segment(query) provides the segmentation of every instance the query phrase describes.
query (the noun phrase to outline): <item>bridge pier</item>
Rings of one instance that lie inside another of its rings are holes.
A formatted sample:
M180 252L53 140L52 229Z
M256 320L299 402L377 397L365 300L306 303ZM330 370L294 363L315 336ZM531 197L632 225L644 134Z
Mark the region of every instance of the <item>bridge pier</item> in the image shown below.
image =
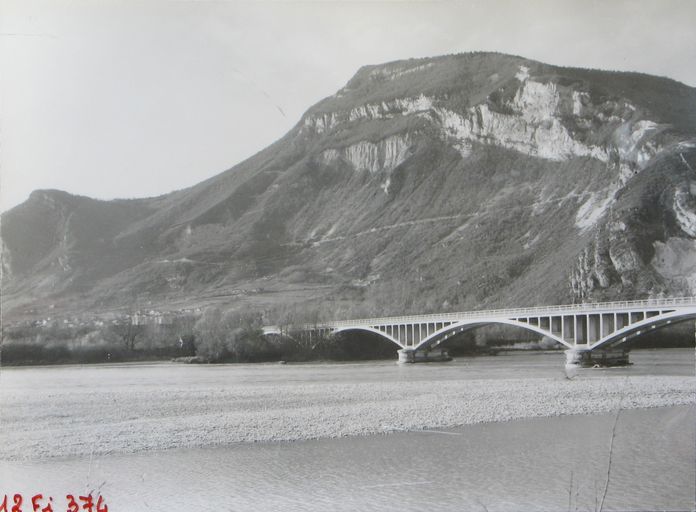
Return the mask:
M398 363L411 363L434 362L442 362L449 361L452 359L449 355L446 349L438 348L428 349L423 350L405 349L398 350Z
M592 367L596 365L609 367L610 366L623 366L631 364L629 361L629 351L620 348L616 349L596 349L592 350L584 348L573 348L565 351L566 359L566 365L586 367Z

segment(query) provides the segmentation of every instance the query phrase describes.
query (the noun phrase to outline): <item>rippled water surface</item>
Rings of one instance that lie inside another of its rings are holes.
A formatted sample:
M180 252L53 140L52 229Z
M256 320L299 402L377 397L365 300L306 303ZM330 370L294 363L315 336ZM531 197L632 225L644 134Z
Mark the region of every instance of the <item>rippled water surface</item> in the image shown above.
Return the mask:
M74 458L0 462L0 492L44 493L59 496L98 488L113 511L168 510L300 511L409 510L596 510L606 487L611 438L614 430L610 476L604 510L693 510L696 476L696 411L690 405L665 408L622 410L618 413L528 419L431 431L294 442L244 444L132 454L116 454ZM161 365L142 365L78 368L28 368L4 370L0 382L4 389L49 386L87 387L97 378L100 386L135 386L156 389L170 382L208 385L232 379L248 385L276 386L279 394L288 386L305 382L368 382L443 379L492 379L553 377L562 372L562 354L525 354L460 360L450 363L400 367L391 363L329 364L197 367ZM693 350L633 351L633 367L582 371L577 378L590 379L614 375L619 386L623 375L695 375Z

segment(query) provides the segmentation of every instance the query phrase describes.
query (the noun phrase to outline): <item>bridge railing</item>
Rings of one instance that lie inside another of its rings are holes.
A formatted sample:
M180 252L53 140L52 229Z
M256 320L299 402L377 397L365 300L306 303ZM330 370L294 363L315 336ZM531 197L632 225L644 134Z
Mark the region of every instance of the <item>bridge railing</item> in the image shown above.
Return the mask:
M485 317L532 316L550 316L557 314L588 313L594 311L624 309L642 309L649 307L696 306L696 297L680 297L678 298L648 299L642 300L576 304L506 309L480 310L475 311L386 317L342 320L302 326L307 329L390 324L400 324L438 322L453 320L462 320Z

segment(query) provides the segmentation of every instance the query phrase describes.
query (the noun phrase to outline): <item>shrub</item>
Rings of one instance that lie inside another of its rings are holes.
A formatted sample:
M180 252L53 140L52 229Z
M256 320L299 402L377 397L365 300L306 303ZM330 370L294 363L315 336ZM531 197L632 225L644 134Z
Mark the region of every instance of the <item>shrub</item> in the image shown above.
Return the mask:
M279 351L264 337L262 329L262 321L260 315L254 313L229 311L225 312L218 308L209 308L195 324L194 331L196 342L196 354L212 362L232 361L237 362L252 362L276 359Z

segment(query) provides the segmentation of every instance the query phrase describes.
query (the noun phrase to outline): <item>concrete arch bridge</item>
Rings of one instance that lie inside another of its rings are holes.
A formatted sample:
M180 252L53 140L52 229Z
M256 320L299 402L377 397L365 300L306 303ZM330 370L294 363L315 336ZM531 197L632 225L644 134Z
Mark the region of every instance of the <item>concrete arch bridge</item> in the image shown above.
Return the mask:
M610 349L652 330L689 319L696 319L696 297L684 297L626 301L505 309L332 321L314 325L303 325L299 329L308 333L333 334L349 331L359 331L375 333L399 346L399 362L415 362L441 360L447 359L446 353L439 345L453 336L465 331L488 325L510 325L531 331L547 337L566 347L567 364L592 364L599 362L624 364L628 362L628 351ZM264 327L264 332L268 334L280 334L280 329L274 326Z

